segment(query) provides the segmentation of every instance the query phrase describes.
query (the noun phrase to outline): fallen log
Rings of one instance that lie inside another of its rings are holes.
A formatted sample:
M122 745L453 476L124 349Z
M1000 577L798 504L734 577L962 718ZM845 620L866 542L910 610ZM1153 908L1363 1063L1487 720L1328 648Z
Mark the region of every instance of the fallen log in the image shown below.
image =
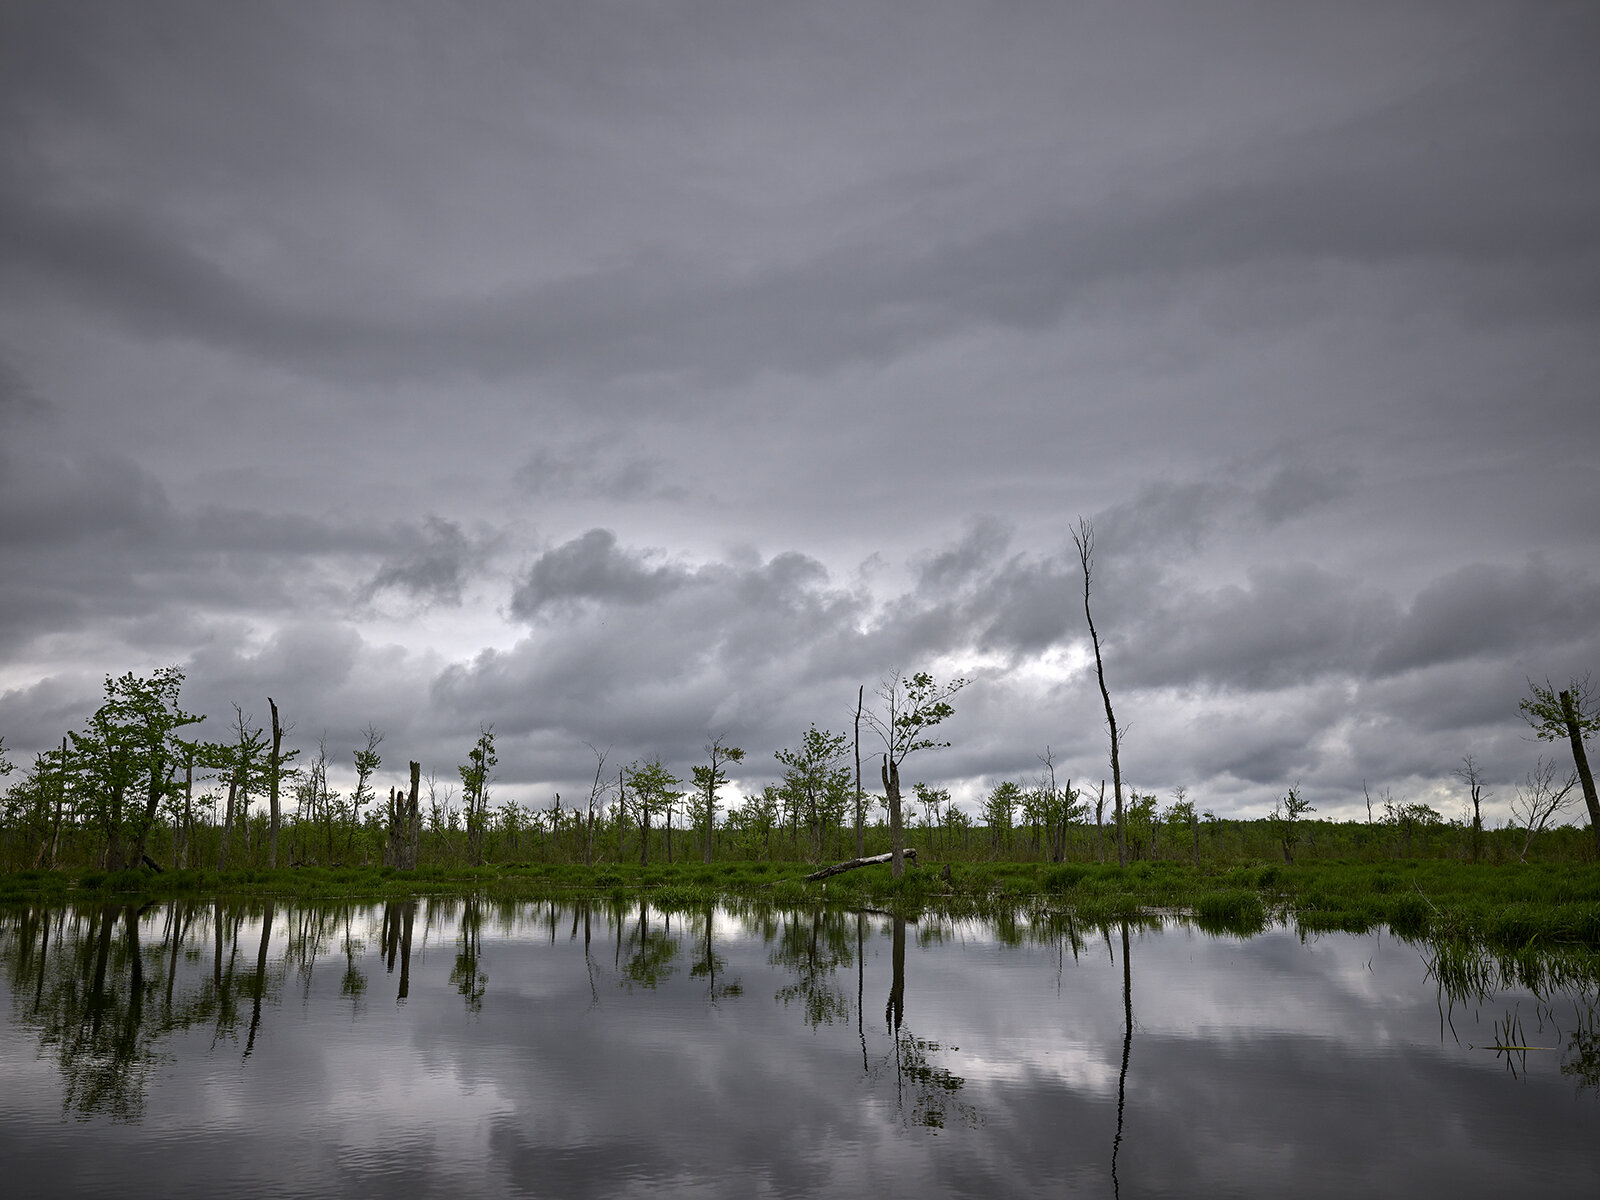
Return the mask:
M805 881L817 881L865 866L892 862L893 854L891 852L877 855L857 858L823 868L804 877ZM917 855L915 848L908 848L903 851L903 858L914 861Z

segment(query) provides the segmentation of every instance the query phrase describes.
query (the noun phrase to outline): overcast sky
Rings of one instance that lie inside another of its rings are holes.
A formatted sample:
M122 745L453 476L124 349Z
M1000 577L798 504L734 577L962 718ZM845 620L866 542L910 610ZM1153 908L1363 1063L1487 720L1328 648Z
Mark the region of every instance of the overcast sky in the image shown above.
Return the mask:
M1046 746L1074 782L1109 774L1070 525L1081 515L1096 529L1095 609L1132 786L1164 794L1181 784L1204 810L1259 815L1292 784L1329 816L1365 814L1361 785L1459 812L1450 769L1476 754L1503 803L1542 750L1517 717L1526 681L1600 671L1600 11L1593 3L670 3L5 3L0 7L0 735L22 760L92 714L105 676L177 663L213 737L238 703L264 721L273 695L303 748L323 735L342 762L371 723L397 779L408 757L452 780L481 723L497 731L502 792L542 804L592 772L591 742L621 761L658 755L684 775L716 733L750 752L737 783L759 788L809 724L848 732L857 692L897 670L968 676L943 750L913 757L906 774L974 798L1003 778L1030 779Z

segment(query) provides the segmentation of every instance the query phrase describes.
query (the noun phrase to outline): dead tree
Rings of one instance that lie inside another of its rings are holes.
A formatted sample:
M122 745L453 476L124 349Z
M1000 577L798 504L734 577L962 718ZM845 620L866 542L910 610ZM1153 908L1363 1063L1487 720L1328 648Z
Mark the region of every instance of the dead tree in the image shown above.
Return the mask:
M1110 737L1110 762L1112 768L1119 867L1127 864L1124 825L1124 809L1120 768L1119 747L1121 731L1116 723L1105 679L1101 647L1090 609L1090 597L1093 560L1093 529L1089 522L1080 517L1072 536L1079 554L1083 574L1085 614L1091 637L1095 658L1098 682L1104 705Z

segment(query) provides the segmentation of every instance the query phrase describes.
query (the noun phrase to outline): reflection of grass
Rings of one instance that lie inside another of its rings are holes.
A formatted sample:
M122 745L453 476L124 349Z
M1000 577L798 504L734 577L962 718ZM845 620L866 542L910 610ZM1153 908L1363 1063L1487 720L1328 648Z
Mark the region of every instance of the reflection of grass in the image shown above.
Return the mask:
M306 899L470 895L506 900L585 895L649 896L653 905L674 911L739 896L785 905L822 901L832 906L885 908L910 913L934 907L984 916L1041 903L1068 908L1087 922L1153 911L1192 909L1198 920L1242 931L1273 915L1291 918L1302 931L1366 931L1386 926L1407 937L1475 937L1504 948L1549 942L1600 947L1600 866L1515 863L1491 866L1432 859L1371 862L1249 863L1210 870L1175 861L1138 861L1126 868L1092 862L1045 863L981 862L950 863L948 876L931 866L911 867L896 881L886 865L867 867L814 884L803 881L808 864L782 862L601 863L592 868L568 862L480 868L427 866L410 873L375 867L312 867L278 870L89 872L79 875L33 871L0 876L0 899L62 899L85 893L142 897L251 895Z
M1257 892L1240 889L1202 895L1195 905L1196 924L1205 932L1250 935L1262 930L1266 923L1266 908Z

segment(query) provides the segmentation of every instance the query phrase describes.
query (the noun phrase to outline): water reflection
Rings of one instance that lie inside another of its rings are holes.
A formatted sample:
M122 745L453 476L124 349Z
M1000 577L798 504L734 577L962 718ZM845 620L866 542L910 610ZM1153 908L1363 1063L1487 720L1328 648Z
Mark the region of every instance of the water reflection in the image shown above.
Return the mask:
M383 1193L400 1145L428 1190L586 1192L875 1190L889 1194L1024 1194L1066 1185L1090 1193L1269 1191L1292 1183L1303 1195L1347 1192L1355 1144L1378 1165L1402 1143L1468 1196L1514 1177L1517 1150L1498 1141L1441 1163L1425 1129L1398 1136L1387 1125L1459 1108L1478 1128L1524 1129L1544 1171L1600 1171L1600 1150L1571 1139L1535 1141L1539 1129L1594 1120L1600 1091L1600 1032L1592 958L1560 953L1501 955L1459 943L1414 946L1385 938L1212 937L1158 918L1080 927L1068 914L1009 912L992 921L748 905L661 910L643 901L516 905L477 898L321 906L223 902L15 909L0 914L0 969L7 981L0 1059L9 1087L0 1102L0 1157L90 1192L95 1129L114 1123L203 1135L211 1182L238 1181L245 1162L274 1184L287 1163L270 1148L291 1137L361 1177L347 1189ZM1272 1175L1285 1147L1330 1172L1326 1185ZM46 1108L79 1129L70 1144L51 1132ZM208 1107L222 1087L228 1118Z

